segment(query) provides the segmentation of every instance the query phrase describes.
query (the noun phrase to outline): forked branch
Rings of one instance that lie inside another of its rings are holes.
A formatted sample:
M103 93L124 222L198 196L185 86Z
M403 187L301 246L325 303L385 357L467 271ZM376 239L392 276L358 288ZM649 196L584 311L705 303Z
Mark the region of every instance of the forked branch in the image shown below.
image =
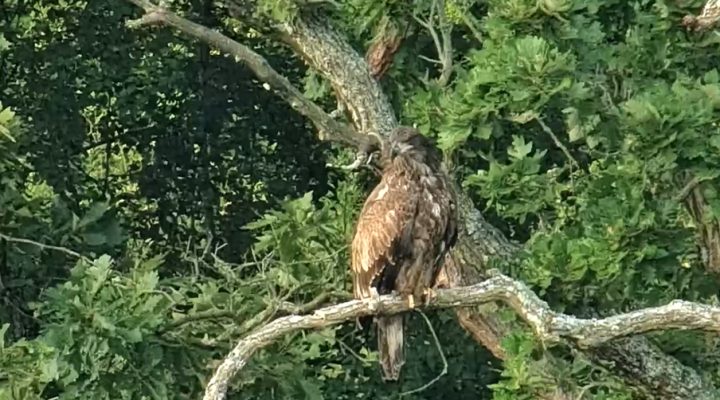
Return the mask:
M415 20L428 31L435 45L438 55L437 63L441 65L441 72L437 81L440 86L445 86L449 81L452 73L453 65L452 30L452 24L449 23L445 15L445 7L444 0L433 0L430 11L430 15L426 21L414 16ZM437 16L438 26L434 24ZM436 31L439 26L440 34Z
M242 62L250 68L257 77L264 82L280 97L301 114L310 119L319 130L321 139L340 142L360 148L366 144L367 137L356 132L348 125L334 119L320 107L308 99L285 77L273 69L265 58L248 47L226 36L219 32L181 17L171 11L156 5L147 0L128 0L142 9L146 12L141 18L127 22L128 27L159 26L167 26L175 28L188 35L204 42L216 48Z
M497 274L491 278L481 283L470 286L439 290L427 308L453 308L476 305L496 301L502 301L514 309L530 326L539 340L547 344L568 340L580 347L597 346L617 338L653 331L675 329L720 332L720 308L686 301L675 301L663 306L648 308L602 319L584 319L556 312L525 285L506 276ZM256 351L270 344L282 336L297 330L321 328L342 323L358 317L376 314L393 314L408 311L408 305L398 295L381 296L377 302L358 300L350 301L318 309L307 315L293 315L279 318L259 328L240 341L217 369L207 386L204 400L225 400L228 384L247 363Z

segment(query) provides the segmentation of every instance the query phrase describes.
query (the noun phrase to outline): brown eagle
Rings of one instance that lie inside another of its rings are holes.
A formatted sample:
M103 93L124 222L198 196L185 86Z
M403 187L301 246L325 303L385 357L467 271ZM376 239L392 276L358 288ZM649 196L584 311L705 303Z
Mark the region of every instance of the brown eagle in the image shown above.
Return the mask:
M455 243L457 236L457 216L456 203L448 175L441 166L441 154L430 140L413 128L399 127L390 135L389 142L382 145L380 162L382 170L381 180L368 197L360 214L352 244L351 264L354 298L359 299L370 299L396 291L409 300L410 307L414 307L414 297L427 300L446 254ZM403 336L403 315L376 317L379 356L384 380L397 380L404 361Z

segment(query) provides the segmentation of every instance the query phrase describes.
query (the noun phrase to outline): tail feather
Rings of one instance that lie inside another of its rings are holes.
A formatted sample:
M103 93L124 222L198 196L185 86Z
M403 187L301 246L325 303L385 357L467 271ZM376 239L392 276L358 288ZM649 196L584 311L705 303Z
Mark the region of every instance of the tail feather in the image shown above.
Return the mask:
M397 381L399 377L401 369L405 362L404 353L404 342L403 319L403 315L392 315L394 316L377 317L377 332L379 359L382 369L383 380L388 381Z

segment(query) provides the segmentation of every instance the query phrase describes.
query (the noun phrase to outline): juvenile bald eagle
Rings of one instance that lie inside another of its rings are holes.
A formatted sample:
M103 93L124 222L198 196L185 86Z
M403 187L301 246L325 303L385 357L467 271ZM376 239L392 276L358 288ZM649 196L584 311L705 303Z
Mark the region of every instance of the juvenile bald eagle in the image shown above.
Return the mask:
M407 127L400 127L394 131L389 140L383 147L381 156L382 178L367 199L360 214L351 248L351 264L354 298L367 299L394 292L400 293L414 307L415 298L425 298L434 283L446 254L455 243L457 235L457 218L456 203L448 176L441 166L441 155L430 140L414 129ZM403 336L403 315L376 317L379 356L384 380L397 380L404 361Z

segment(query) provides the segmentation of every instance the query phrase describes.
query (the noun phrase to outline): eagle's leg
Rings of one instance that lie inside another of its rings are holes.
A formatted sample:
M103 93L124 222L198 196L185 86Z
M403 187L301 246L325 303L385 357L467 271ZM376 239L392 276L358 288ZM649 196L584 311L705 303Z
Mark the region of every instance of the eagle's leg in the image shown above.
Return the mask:
M370 296L371 297L367 298L368 308L373 312L377 311L379 307L380 296L378 291L376 287L371 287L370 290Z
M412 294L407 295L408 305L410 309L414 309L415 308L415 304L414 297Z

